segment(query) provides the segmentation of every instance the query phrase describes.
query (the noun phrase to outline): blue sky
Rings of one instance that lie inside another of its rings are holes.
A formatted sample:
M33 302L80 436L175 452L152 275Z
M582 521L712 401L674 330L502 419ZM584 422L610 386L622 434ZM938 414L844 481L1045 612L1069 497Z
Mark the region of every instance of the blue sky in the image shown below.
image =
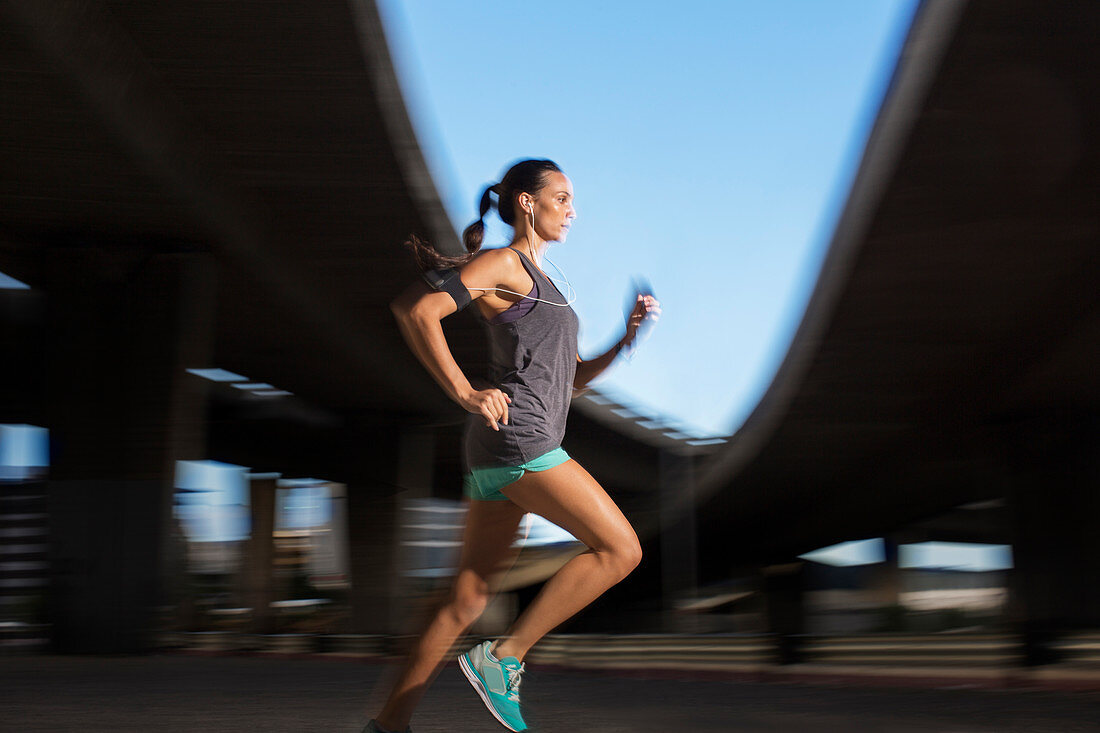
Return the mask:
M549 257L565 271L580 296L575 306L582 320L581 354L589 357L618 338L633 276L645 275L663 304L663 319L629 364L621 364L599 387L640 412L674 418L695 435L727 435L740 426L771 381L798 324L917 2L913 0L658 3L654 2L458 3L449 0L379 1L409 111L435 181L456 229L471 222L482 187L498 180L509 162L525 157L551 157L573 178L579 215L568 242L551 248ZM491 226L487 244L507 243L507 229Z

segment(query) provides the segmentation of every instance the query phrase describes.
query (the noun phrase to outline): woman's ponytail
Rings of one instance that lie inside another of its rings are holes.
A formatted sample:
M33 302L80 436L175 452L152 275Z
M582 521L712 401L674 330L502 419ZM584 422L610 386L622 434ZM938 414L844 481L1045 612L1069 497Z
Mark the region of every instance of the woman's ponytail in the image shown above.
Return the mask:
M484 239L484 218L492 205L491 194L497 190L497 184L486 188L481 197L479 205L479 218L465 229L462 236L463 242L468 254L456 256L448 256L441 253L429 243L412 233L404 244L412 253L420 270L424 271L459 267L469 262L480 249Z
M483 243L485 230L484 219L492 205L491 194L497 191L498 185L494 184L484 190L479 203L479 218L465 229L462 236L463 244L471 256L479 251Z
M441 253L430 244L413 234L404 244L413 254L418 266L422 271L460 267L470 261L479 251L483 243L485 232L484 218L492 206L492 194L496 195L498 213L506 225L514 226L515 216L515 197L520 193L536 194L544 187L547 173L560 172L560 168L552 161L544 159L531 159L518 162L510 168L500 182L486 188L483 192L479 202L479 218L463 230L462 239L467 255L448 256Z

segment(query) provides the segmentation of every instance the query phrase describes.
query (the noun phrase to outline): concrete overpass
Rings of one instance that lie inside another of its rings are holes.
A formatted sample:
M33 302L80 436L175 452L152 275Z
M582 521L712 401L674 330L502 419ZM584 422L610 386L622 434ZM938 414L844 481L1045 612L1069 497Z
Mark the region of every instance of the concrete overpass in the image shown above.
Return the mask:
M1100 477L1100 372L1095 368L1100 340L1100 207L1096 207L1100 168L1100 76L1097 72L1100 7L1090 3L929 2L921 6L870 139L803 321L772 385L741 431L700 470L700 570L703 580L727 577L732 566L774 561L831 543L886 534L972 501L1007 499L1006 534L1015 546L1017 619L1046 628L1100 623L1100 595L1089 580L1100 571L1097 488Z
M209 457L249 467L260 475L319 476L348 484L356 630L396 630L400 609L376 598L393 594L397 494L459 496L459 428L465 415L444 397L402 342L386 305L417 274L400 242L413 231L454 252L461 248L436 194L407 118L374 4L369 0L265 4L61 2L0 2L0 171L0 271L31 285L30 290L2 290L1 421L46 426L51 430L52 458L47 485L50 547L13 560L49 563L53 619L60 649L133 649L149 622L148 609L173 594L160 586L176 572L170 565L174 462ZM628 487L621 499L646 533L659 525L652 503L663 453L681 457L698 451L681 437L640 428L589 399L591 418L577 414L573 449L612 487ZM480 327L469 313L446 322L459 362L475 373L483 371ZM201 379L187 369L222 368L276 388L259 393ZM254 505L270 507L271 479L254 480Z
M313 475L347 483L352 534L354 627L363 631L395 629L398 608L376 600L390 593L396 493L457 495L459 410L445 400L400 341L385 304L415 273L398 243L412 230L458 251L405 114L374 4L366 0L267 4L87 2L17 3L0 3L0 99L0 270L33 286L3 295L2 420L49 426L55 447L49 480L52 580L60 648L78 650L135 648L152 605L164 599L174 461L208 457L288 475ZM1029 617L1043 618L1040 600L1070 593L1083 551L1098 555L1082 524L1097 514L1087 487L1095 484L1097 382L1089 358L1096 343L1096 170L1094 44L1098 13L1089 5L930 1L921 8L805 318L775 382L744 428L718 452L625 416L597 400L577 400L568 446L615 494L648 541L652 561L616 593L635 600L704 582L773 563L833 541L882 534L968 501L1009 495L1018 511L1018 564L1031 579L1070 563L1055 587L1036 586ZM185 370L218 366L293 394L264 396L206 381ZM462 365L479 370L478 328L467 314L446 323ZM1043 541L1067 526L1066 541L1046 551ZM274 490L260 479L255 496Z

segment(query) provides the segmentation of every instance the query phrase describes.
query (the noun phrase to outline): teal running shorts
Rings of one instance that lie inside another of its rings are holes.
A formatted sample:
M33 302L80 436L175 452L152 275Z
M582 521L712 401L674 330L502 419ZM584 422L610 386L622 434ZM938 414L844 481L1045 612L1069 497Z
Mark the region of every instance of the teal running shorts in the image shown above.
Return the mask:
M465 475L463 485L464 496L476 500L506 500L509 498L501 493L501 489L519 479L527 471L542 471L550 469L570 460L570 456L560 447L518 466L475 468Z

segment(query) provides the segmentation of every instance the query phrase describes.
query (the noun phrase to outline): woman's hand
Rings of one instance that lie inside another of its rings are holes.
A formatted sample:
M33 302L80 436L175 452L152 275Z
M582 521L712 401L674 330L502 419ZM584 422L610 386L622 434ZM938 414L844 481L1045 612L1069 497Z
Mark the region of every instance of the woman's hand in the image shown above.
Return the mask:
M639 293L633 307L627 316L626 333L619 341L606 352L590 360L583 360L577 355L577 367L573 384L575 397L581 390L586 389L590 382L608 369L619 354L626 350L628 357L632 350L632 346L643 323L653 323L659 318L661 311L659 302L651 295Z
M480 415L485 418L487 426L499 432L498 422L504 425L508 425L508 406L511 402L510 397L499 389L495 388L480 390L474 390L462 397L460 401L463 408L472 413Z
M651 295L644 295L639 293L633 309L627 318L626 330L623 345L627 346L631 345L637 336L638 330L644 322L655 323L659 318L661 311L659 301Z

